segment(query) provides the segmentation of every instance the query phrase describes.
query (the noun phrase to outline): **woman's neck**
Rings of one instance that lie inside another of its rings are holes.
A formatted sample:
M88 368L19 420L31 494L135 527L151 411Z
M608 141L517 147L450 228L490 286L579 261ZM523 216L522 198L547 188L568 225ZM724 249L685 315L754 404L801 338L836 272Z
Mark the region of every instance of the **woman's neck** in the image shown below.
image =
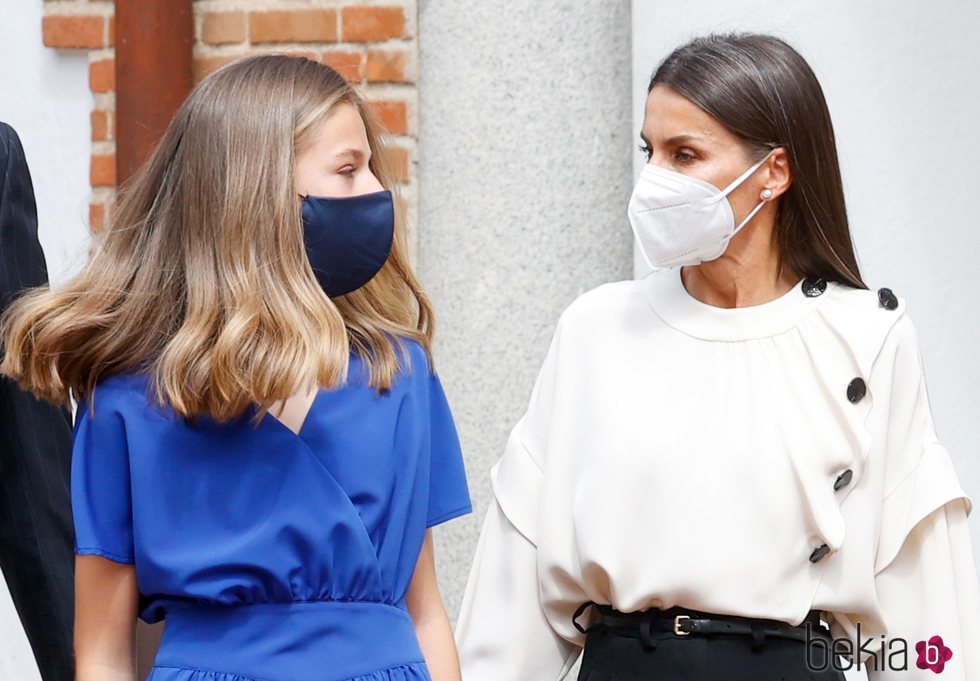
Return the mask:
M744 231L729 246L721 257L695 266L682 267L681 278L687 291L701 302L718 307L731 308L758 305L774 300L784 294L802 278L789 267L784 267L782 273L778 271L778 255L771 239L771 230L755 230L748 232Z

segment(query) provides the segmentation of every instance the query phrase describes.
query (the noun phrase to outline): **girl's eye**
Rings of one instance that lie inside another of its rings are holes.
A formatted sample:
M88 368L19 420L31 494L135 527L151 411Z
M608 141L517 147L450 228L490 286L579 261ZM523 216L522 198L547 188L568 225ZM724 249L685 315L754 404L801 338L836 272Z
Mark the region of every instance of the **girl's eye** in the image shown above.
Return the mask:
M646 157L648 161L651 158L653 149L649 145L644 143L638 146L638 148Z
M347 177L352 177L356 169L352 166L347 166L339 171L339 174L343 175Z

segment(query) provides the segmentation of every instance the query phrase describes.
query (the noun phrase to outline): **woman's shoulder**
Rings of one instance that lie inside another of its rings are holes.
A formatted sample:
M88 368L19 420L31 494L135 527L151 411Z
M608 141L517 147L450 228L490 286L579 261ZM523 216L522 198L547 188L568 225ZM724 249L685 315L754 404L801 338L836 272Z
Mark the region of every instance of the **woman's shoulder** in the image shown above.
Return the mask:
M858 351L870 371L871 365L880 363L894 357L897 351L904 355L917 356L919 352L919 333L910 310L907 298L888 287L857 288L841 283L835 283L827 304L819 308L823 318L843 338Z
M910 329L915 330L909 314L907 298L895 292L892 288L886 287L859 288L840 282L834 282L828 296L830 305L823 306L827 311L847 319L854 328L864 330L864 327L877 327L887 335L893 329L901 333L908 333Z
M627 279L604 283L579 294L563 311L559 318L559 325L563 330L576 329L585 331L606 328L611 324L628 319L639 309L643 309L646 304L639 286L639 280Z
M866 314L873 310L877 313L884 316L888 313L892 316L899 317L905 313L907 305L906 297L900 295L890 287L877 287L859 288L843 282L833 282L831 299L838 304Z

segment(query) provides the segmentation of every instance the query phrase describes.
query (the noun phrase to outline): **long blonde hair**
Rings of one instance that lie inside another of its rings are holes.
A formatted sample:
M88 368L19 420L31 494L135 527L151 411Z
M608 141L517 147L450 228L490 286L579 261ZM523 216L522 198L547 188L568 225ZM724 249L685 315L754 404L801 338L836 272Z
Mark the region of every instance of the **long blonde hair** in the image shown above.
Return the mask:
M39 398L66 404L69 390L78 399L90 397L98 380L121 372L148 370L157 402L169 404L186 419L207 413L221 422L241 414L252 401L260 404L259 419L271 404L316 385L334 387L346 379L350 351L356 352L370 368L370 384L380 390L389 389L396 375L402 337L415 339L430 353L433 313L408 261L403 220L399 215L391 257L369 284L345 296L329 299L316 281L304 249L300 204L294 188L294 161L316 128L340 102L354 105L364 120L372 153L370 168L386 188L392 188L379 125L371 109L335 70L309 59L279 55L245 57L202 79L182 105L146 164L123 190L112 223L98 233L87 266L62 288L37 287L17 298L0 321L5 353L0 370Z

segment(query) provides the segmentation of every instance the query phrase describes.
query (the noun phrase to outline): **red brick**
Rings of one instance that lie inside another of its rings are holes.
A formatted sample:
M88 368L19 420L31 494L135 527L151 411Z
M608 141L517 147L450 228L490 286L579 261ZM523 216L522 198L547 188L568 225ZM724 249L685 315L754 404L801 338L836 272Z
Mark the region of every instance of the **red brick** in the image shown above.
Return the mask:
M105 204L100 202L99 203L91 202L89 209L89 223L90 231L95 232L101 231L105 227L106 209Z
M209 12L204 15L202 29L202 38L203 42L216 45L221 44L239 43L244 41L246 37L246 16L244 12Z
M192 70L192 76L195 83L199 81L212 72L220 67L237 59L243 55L234 55L211 56L205 57L195 57L193 61Z
M105 20L103 16L83 15L69 16L50 15L42 17L42 25L43 41L46 46L57 48L80 48L97 49L105 46Z
M90 181L92 186L114 186L116 182L116 159L114 153L105 153L103 154L93 154L90 166Z
M397 196L395 200L395 213L398 218L407 220L409 211L409 202L404 196Z
M343 8L342 20L343 40L348 41L358 42L379 41L394 38L402 37L404 33L404 14L401 7L393 7L354 6Z
M113 91L115 88L115 78L114 59L102 59L102 60L91 62L89 68L89 84L92 92L100 93Z
M319 61L319 56L316 52L308 50L285 50L276 52L276 54L283 54L295 57L302 57L314 61Z
M392 101L376 101L371 103L383 126L392 134L404 134L408 133L407 104L404 102Z
M355 52L349 52L329 51L322 54L322 62L338 71L347 81L358 82L363 81L363 55Z
M408 182L410 178L410 154L408 149L396 147L388 147L387 154L388 166L390 169L393 179L403 182Z
M367 55L366 78L369 82L406 82L406 75L407 53L402 51L370 50Z
M249 16L251 43L300 42L335 42L338 37L337 14L334 9L313 9L309 10L283 10L259 12L252 12Z
M108 35L107 46L114 47L115 33L115 16L110 16L108 23Z
M93 141L102 141L111 139L114 135L112 125L112 117L110 112L105 110L95 110L91 112L91 129Z

